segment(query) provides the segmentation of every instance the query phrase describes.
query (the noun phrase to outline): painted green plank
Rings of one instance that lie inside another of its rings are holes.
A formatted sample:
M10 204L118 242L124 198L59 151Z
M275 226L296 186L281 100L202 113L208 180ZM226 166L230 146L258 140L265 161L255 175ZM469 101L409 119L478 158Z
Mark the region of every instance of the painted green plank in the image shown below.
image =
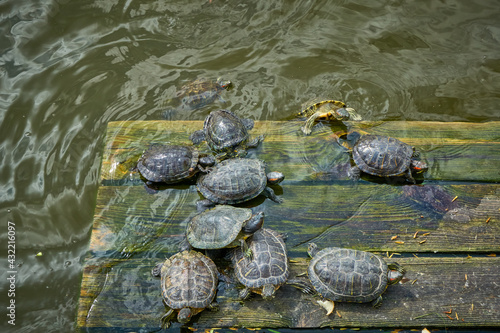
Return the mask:
M500 327L500 304L498 280L500 258L478 257L468 259L464 256L451 258L391 258L404 266L407 270L405 282L389 287L385 294L382 306L376 310L367 304L336 303L334 313L327 316L326 311L317 304L316 299L287 286L281 288L273 300L265 302L259 295L243 302L238 300L238 288L236 283L221 283L217 297L220 307L218 312L205 311L194 317L189 326L196 328L225 327L307 328L322 327L413 327ZM159 327L159 319L165 310L161 300L159 280L149 275L156 259L146 258L135 258L127 260L119 260L105 275L105 282L97 293L82 294L77 326L81 328L108 327L127 329L136 328L151 329ZM292 276L305 271L307 266L307 260L303 258L291 264ZM94 276L86 270L83 276L83 284L92 283Z
M354 130L360 130L374 134L391 135L418 148L429 165L429 170L425 176L425 180L466 181L491 182L500 181L500 173L498 169L500 162L500 122L475 123L441 122L351 122L350 127ZM252 156L265 160L270 168L282 171L289 180L324 180L347 179L346 171L349 166L349 155L339 148L331 133L342 130L339 126L316 126L311 136L303 136L299 129L302 123L298 121L281 122L277 121L257 121L251 135L266 134L265 140ZM128 171L144 149L153 142L189 143L189 134L203 127L201 121L125 121L109 123L103 159L102 180L138 179L138 175Z

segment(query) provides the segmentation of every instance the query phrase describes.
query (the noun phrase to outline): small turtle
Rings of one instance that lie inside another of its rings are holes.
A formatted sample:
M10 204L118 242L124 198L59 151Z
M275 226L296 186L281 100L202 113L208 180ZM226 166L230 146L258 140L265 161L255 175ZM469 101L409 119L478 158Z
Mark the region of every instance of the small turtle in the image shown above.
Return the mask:
M381 256L372 253L357 250L333 247L326 248L319 251L315 243L310 243L308 249L308 253L312 258L308 267L308 276L315 290L323 297L331 301L352 302L364 303L365 302L372 302L373 307L380 307L382 300L382 294L390 284L394 284L400 281L404 275L405 271L403 267L396 263L387 264Z
M413 147L397 139L391 137L379 135L371 135L367 134L360 137L354 145L352 152L353 161L357 165L350 169L352 179L359 179L361 171L374 176L384 177L405 176L408 181L415 184L416 182L412 175L412 172L421 173L426 171L427 167L426 163L417 159L419 153L415 151Z
M191 110L198 109L213 102L217 99L221 99L220 94L223 91L227 89L231 86L231 81L219 78L215 81L202 78L203 79L198 79L183 86L176 94L176 98L180 103L183 109Z
M245 240L256 231L261 228L264 220L264 212L253 215L251 209L245 208L239 208L227 205L219 205L214 208L201 213L192 218L187 227L186 234L188 243L195 248L200 249L217 249L240 246L243 252L248 254L248 248Z
M218 282L218 271L215 264L211 259L196 251L184 251L176 254L167 259L153 268L152 275L157 277L161 276L161 288L164 303L169 309L162 318L162 327L168 328L173 317L177 311L177 320L181 323L187 323L192 316L202 311L207 307L215 311L218 307L214 300Z
M142 155L137 164L137 168L143 177L147 180L149 185L153 183L165 183L170 184L179 182L192 177L199 171L206 172L205 167L212 166L215 162L213 156L201 156L196 148L190 146L176 145L161 145L157 144L149 147Z
M277 197L274 192L267 184L278 184L284 179L284 175L279 172L271 172L266 175L264 162L256 159L242 158L236 158L223 161L214 167L206 174L199 177L197 183L198 191L209 201L202 201L198 203L199 207L214 205L212 203L225 204L235 204L247 201L257 197L260 193L264 193L268 198L278 203L282 203L282 199Z
M316 102L309 106L304 108L298 115L300 117L308 117L305 124L301 129L305 135L311 134L313 126L316 121L325 120L329 121L333 120L342 121L351 119L354 120L361 120L361 116L352 108L347 108L344 102L333 100L324 100L322 101Z
M217 110L211 112L205 119L203 129L193 133L190 137L194 144L198 144L205 140L210 148L217 154L219 159L227 157L242 157L246 155L246 148L255 148L263 139L262 135L250 141L250 136L248 131L252 129L254 125L253 120L240 118L230 111L226 110Z
M254 233L249 242L248 246L252 254L252 258L250 258L243 253L240 248L235 249L232 260L235 270L236 277L245 287L240 293L240 298L245 299L249 296L251 292L261 294L264 299L269 299L274 297L276 290L287 281L289 274L289 267L286 246L282 235L275 231L267 228L262 228Z

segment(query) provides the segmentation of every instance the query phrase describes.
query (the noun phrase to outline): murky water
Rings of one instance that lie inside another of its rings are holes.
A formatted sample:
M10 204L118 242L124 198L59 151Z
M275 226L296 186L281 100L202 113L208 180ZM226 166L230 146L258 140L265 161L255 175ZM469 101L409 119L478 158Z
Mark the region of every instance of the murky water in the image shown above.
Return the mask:
M344 100L367 120L402 120L477 121L500 120L500 7L497 1L452 0L448 1L346 1L199 1L189 4L185 1L83 0L22 1L10 0L1 3L0 72L0 207L2 223L2 244L8 241L7 221L15 223L16 329L20 332L67 332L74 326L83 259L88 248L106 125L109 121L161 119L177 89L187 82L202 77L231 79L235 88L222 94L223 99L201 109L170 114L173 119L202 119L212 110L222 107L255 120L283 120L299 110L301 104L315 97L328 97ZM4 310L7 303L7 248L2 245L1 303ZM1 331L15 331L3 317Z

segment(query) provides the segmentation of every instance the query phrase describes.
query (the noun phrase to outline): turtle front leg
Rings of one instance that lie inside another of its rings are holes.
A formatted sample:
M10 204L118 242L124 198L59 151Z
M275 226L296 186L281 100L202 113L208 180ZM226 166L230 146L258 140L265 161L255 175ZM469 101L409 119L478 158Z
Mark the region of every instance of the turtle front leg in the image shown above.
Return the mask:
M382 302L382 296L380 295L379 297L372 301L372 303L371 303L374 308L379 308L381 306Z
M321 116L323 114L319 112L316 112L305 121L305 125L302 127L301 128L302 132L306 135L310 135L315 122L316 122L317 118Z
M174 316L174 310L172 309L170 309L162 316L161 321L161 325L162 329L168 329L170 326L171 321L173 316Z
M219 309L219 305L218 303L214 301L215 302L210 303L207 307L209 310L214 311L218 311Z
M282 203L283 201L283 199L278 197L270 187L266 187L264 191L264 194L271 200L277 203Z
M410 168L409 167L406 173L406 177L407 181L408 181L413 184L416 184L416 180L414 179Z
M248 246L247 242L243 239L241 239L240 242L241 246L241 250L244 256L250 261L253 259L253 253L251 249Z
M256 148L264 139L264 135L260 135L258 136L246 144L247 148Z
M356 166L355 166L351 168L350 169L348 173L349 178L355 181L358 181L360 178L361 174L361 170Z
M251 292L249 288L244 288L239 294L239 298L242 300L246 300L250 296Z

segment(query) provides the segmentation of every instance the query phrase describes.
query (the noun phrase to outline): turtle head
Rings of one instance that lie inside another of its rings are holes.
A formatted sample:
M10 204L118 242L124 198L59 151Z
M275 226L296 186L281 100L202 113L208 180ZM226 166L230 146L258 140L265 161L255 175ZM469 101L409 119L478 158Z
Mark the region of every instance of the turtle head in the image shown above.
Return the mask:
M263 287L262 292L262 296L264 300L269 300L273 298L274 298L276 289L274 285L270 284L265 284Z
M413 172L420 173L427 171L428 167L426 163L423 161L415 159L412 159L410 165L410 167Z
M320 114L317 118L317 120L337 120L341 121L345 120L349 120L350 116L350 114L346 108L344 107L340 107L342 108L334 108L333 110Z
M284 176L281 172L277 172L275 171L273 172L269 172L267 175L267 179L269 184L278 184L283 181L285 177Z
M244 232L248 233L252 233L260 229L261 229L262 226L264 222L264 212L259 212L251 217L247 222L243 228L242 228Z
M232 82L229 80L225 80L222 78L218 78L216 82L217 82L218 86L223 89L228 89L232 86Z
M389 269L387 275L388 279L388 283L389 285L398 283L403 277L406 271L403 267L396 263L387 264Z
M311 243L308 244L308 253L310 257L314 257L318 251L318 248L316 244L311 242Z
M177 318L180 323L186 323L191 319L192 313L191 309L187 307L183 308L179 311Z

